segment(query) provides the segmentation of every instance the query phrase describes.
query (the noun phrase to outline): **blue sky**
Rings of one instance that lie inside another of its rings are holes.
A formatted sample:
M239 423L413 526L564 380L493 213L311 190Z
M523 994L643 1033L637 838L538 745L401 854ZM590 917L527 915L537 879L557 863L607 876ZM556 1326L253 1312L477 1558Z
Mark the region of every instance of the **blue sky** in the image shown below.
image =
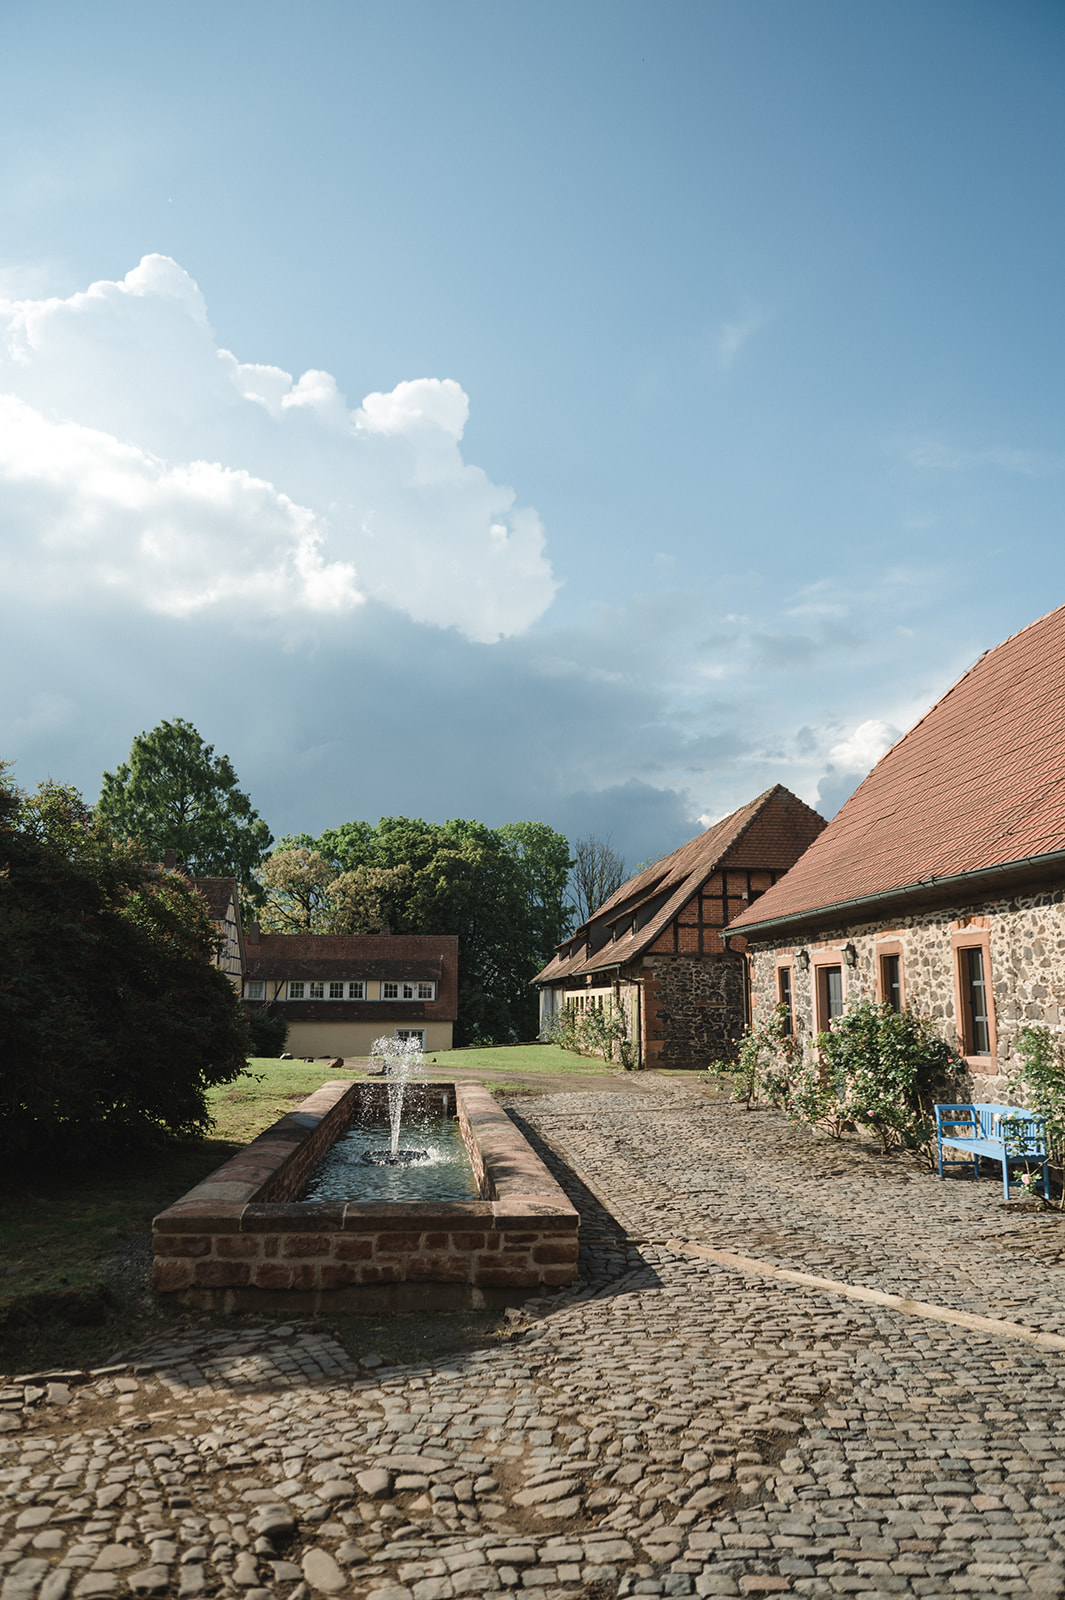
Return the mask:
M753 1L749 3L434 3L9 4L0 67L0 512L9 603L0 641L0 750L27 787L48 773L93 795L138 731L182 715L225 752L276 834L391 814L546 820L570 834L609 833L631 863L674 845L777 780L830 813L879 755L985 649L1063 600L1063 12L1057 3Z

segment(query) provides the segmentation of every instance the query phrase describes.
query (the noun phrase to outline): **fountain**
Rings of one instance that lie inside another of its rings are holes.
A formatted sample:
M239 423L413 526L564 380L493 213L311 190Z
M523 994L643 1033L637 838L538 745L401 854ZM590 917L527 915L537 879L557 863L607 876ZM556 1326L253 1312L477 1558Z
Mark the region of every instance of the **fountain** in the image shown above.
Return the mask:
M566 1195L486 1087L472 1083L410 1081L421 1052L414 1048L393 1080L329 1080L153 1221L153 1287L201 1309L306 1312L343 1309L373 1315L403 1311L475 1309L516 1304L525 1297L573 1282L577 1272L579 1217ZM301 1198L324 1157L350 1140L342 1165L357 1166L363 1181L353 1190ZM402 1155L403 1117L430 1159L390 1167L387 1157ZM382 1164L361 1162L367 1144L388 1145ZM460 1145L468 1164L466 1175L444 1146ZM398 1041L387 1040L389 1059Z
M382 1037L374 1041L371 1050L371 1060L383 1062L385 1071L389 1078L388 1095L391 1138L389 1150L364 1150L361 1158L363 1163L373 1165L403 1166L428 1161L431 1155L427 1150L399 1149L403 1104L408 1080L412 1074L421 1070L426 1062L417 1038Z

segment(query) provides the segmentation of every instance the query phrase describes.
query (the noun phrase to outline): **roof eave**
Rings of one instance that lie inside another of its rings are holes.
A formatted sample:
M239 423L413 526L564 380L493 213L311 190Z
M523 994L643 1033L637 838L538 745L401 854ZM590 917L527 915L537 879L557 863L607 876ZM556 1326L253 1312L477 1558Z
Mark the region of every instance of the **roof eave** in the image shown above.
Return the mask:
M1021 884L1048 872L1065 875L1065 850L958 873L925 879L872 894L829 903L757 922L729 925L731 931L753 940L780 929L830 924L859 911L887 910L894 905L929 907L951 900L958 888L1006 887L1010 884Z

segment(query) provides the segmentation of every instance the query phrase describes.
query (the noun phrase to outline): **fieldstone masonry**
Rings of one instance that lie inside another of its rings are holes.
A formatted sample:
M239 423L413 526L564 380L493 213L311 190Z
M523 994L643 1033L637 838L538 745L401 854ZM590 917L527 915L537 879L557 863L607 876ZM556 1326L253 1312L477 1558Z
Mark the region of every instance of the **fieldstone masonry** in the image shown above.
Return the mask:
M970 1058L974 1095L988 1101L1005 1097L1015 1037L1021 1028L1034 1022L1060 1031L1065 1013L1065 890L1057 888L1042 893L1020 894L911 914L905 917L839 927L791 941L750 941L752 1009L755 1018L762 1015L778 1001L776 970L780 955L841 949L849 941L858 952L855 966L844 966L845 998L877 999L877 947L890 939L901 947L905 1004L933 1018L945 1039L960 1048L955 992L955 953L951 935L988 933L998 1052L984 1061ZM814 965L807 972L793 969L793 1009L799 1034L810 1039L816 1030L814 1006Z
M742 962L738 957L723 957L713 961L679 955L645 957L649 976L644 979L645 1002L648 1008L647 1051L649 1064L665 1067L707 1066L712 1062L733 1057L744 1012L744 974Z

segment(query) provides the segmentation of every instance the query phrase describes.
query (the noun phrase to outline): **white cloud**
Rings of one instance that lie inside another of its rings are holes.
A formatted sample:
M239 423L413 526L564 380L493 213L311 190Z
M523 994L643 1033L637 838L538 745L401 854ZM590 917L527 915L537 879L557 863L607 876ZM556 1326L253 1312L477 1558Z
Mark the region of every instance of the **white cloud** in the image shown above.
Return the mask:
M881 719L869 719L858 725L849 736L831 746L828 752L828 763L818 783L815 805L822 815L831 818L862 780L900 736L899 730Z
M133 445L73 422L51 422L16 397L0 395L0 494L6 502L10 547L6 555L8 587L30 597L84 602L87 588L128 600L148 610L180 617L234 600L271 618L298 608L315 611L343 611L362 601L350 562L325 563L319 551L326 531L313 514L249 473L202 461L171 467Z
M866 774L896 741L900 736L899 730L886 722L878 719L870 719L863 722L845 739L833 745L829 751L829 759L834 766L848 773Z
M329 373L312 369L298 378L272 365L242 362L216 344L202 295L192 278L168 257L148 256L120 282L102 281L66 298L0 302L0 505L17 541L8 561L42 599L105 593L146 609L185 615L239 600L246 617L350 611L369 595L423 623L456 627L473 641L490 642L525 629L549 606L556 589L536 511L515 506L515 494L463 460L460 447L470 405L454 380L416 379L368 396L352 411Z

